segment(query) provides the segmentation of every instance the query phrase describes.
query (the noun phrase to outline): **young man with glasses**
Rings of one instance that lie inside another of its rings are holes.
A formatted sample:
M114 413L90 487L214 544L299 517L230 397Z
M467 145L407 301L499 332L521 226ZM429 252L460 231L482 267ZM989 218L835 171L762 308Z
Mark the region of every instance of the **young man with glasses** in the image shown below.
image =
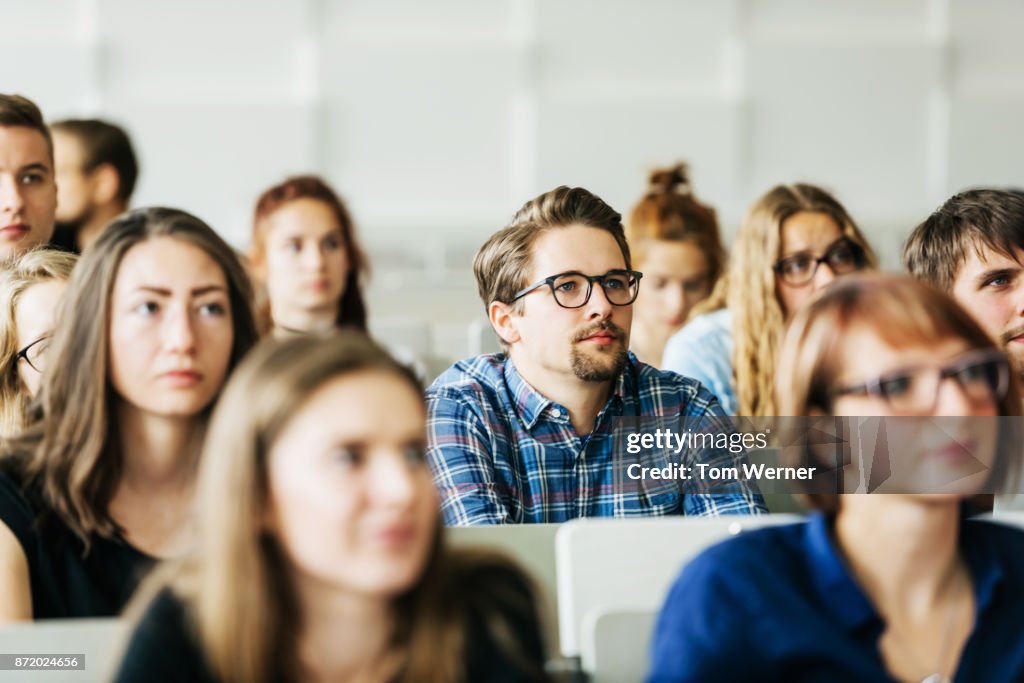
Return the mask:
M448 525L560 522L579 517L625 515L757 513L764 510L760 494L744 482L730 482L713 496L683 482L675 496L651 496L617 487L612 435L615 417L714 417L724 415L714 397L692 380L642 364L628 351L632 309L643 274L633 271L619 213L583 188L560 187L525 204L506 228L495 233L479 251L473 263L479 291L504 352L462 360L440 376L428 390L428 458L441 494L443 515Z
M904 247L903 262L910 273L953 296L975 319L988 334L1002 345L1019 375L1024 376L1024 193L1015 190L977 189L960 193L949 199L913 231Z

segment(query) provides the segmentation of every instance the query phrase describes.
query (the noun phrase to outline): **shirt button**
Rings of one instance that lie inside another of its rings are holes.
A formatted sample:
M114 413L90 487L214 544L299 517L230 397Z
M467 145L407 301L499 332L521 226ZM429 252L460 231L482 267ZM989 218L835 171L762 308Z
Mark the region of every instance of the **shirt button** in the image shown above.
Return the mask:
M560 410L556 408L552 409L551 413L554 418L560 418L562 414Z

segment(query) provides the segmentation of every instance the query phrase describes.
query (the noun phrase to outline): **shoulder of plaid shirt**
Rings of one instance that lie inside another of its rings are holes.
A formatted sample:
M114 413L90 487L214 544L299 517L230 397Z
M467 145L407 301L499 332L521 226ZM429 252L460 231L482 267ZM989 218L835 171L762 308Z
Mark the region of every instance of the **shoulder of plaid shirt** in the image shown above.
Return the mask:
M540 457L524 476L543 481L547 501L525 503L514 490L498 481L496 470L513 471L524 466L519 457L524 449L563 449L577 456L597 434L610 435L612 418L628 415L645 418L672 417L726 417L715 396L695 380L642 364L630 352L629 361L591 435L581 440L572 428L564 409L543 397L520 377L511 362L502 354L487 354L460 361L439 376L427 391L428 421L428 447L426 456L441 496L444 521L450 526L536 522L560 522L578 516L568 509L577 492L569 471L546 464L560 460L556 457ZM711 494L690 492L698 485L684 483L680 504L674 513L695 516L716 516L726 514L760 514L768 511L755 485L745 481L736 481L723 487L727 492ZM601 450L586 449L587 462L604 466L604 476L611 476L611 438L600 438ZM610 501L597 515L614 515Z

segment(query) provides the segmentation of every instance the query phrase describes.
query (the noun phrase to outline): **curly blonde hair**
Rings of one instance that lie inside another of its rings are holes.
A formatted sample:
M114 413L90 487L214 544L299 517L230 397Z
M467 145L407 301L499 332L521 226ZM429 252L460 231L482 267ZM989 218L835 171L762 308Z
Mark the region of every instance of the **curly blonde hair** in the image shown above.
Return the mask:
M874 269L877 264L875 255L858 227L842 205L824 189L810 184L777 185L759 198L749 210L738 232L730 254L727 270L708 298L693 315L726 307L732 312L733 347L732 362L738 414L749 416L769 416L775 414L774 381L778 353L785 325L785 316L776 293L776 278L773 266L780 253L782 224L798 212L819 212L827 214L835 221L843 235L859 246L862 252L864 267Z

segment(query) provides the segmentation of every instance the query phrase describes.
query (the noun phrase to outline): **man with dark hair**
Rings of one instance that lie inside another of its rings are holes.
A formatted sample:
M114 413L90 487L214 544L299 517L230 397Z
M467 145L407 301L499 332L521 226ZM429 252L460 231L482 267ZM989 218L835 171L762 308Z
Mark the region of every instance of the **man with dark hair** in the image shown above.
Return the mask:
M52 237L56 204L56 189L51 138L39 108L31 101L21 96L0 93L0 260L15 257L37 245L46 243Z
M708 515L763 512L763 502L755 487L733 478L710 491L695 480L655 484L625 481L622 453L613 452L615 418L711 418L719 428L730 429L716 398L696 381L642 364L628 350L632 311L642 273L634 272L619 213L583 188L560 187L527 203L506 228L495 233L479 251L473 263L479 291L504 353L484 355L458 362L438 378L428 390L428 460L442 496L442 512L448 525L559 522L578 517L685 514ZM709 466L736 464L729 453L698 457Z
M1020 372L1024 370L1024 194L1018 190L976 189L959 193L948 200L914 230L904 247L902 260L910 273L951 294L1006 351Z
M69 251L80 252L95 240L112 219L127 210L138 176L138 164L130 139L123 129L111 123L96 119L71 119L57 122L51 125L55 151L58 192L57 217L57 230L53 241L54 245Z

